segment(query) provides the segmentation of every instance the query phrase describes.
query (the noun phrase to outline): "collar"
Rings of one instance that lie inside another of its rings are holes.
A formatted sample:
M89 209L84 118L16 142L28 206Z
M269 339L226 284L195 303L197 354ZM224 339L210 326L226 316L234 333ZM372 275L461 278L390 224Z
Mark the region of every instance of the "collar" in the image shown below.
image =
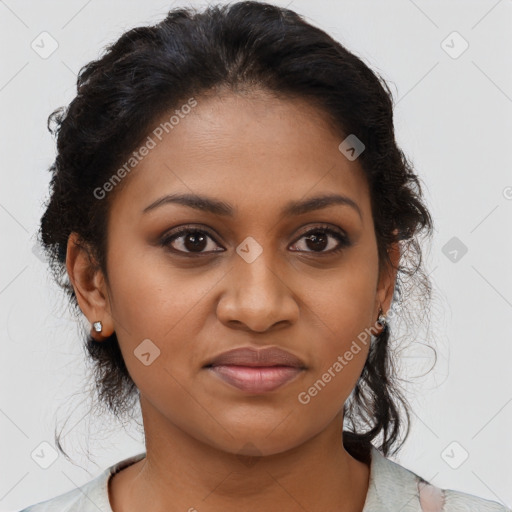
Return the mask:
M369 486L363 512L382 512L384 506L386 510L394 510L402 512L414 512L421 511L421 506L419 500L419 484L424 481L414 473L400 465L383 456L381 452L372 446L371 453L370 475Z

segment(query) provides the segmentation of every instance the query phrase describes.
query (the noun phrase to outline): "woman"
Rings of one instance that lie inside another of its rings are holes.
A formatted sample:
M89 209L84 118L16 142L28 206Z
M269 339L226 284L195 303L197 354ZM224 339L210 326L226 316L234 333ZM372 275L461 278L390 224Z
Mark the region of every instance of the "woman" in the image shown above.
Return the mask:
M432 220L422 196L419 180L395 141L390 90L363 62L322 31L306 23L293 11L258 2L242 2L197 12L176 8L157 26L135 28L124 34L100 59L85 66L79 75L77 95L66 110L55 111L58 152L53 168L52 193L41 223L41 241L51 258L56 277L92 325L86 346L93 361L101 400L117 415L140 399L147 451L113 465L85 486L24 510L38 512L56 510L119 512L170 510L227 511L234 510L453 511L457 510L504 511L503 505L456 491L439 489L386 457L401 447L400 429L408 429L408 408L392 373L389 324L397 306L406 307L404 290L416 278L428 299L430 285L422 269L418 236L432 234Z

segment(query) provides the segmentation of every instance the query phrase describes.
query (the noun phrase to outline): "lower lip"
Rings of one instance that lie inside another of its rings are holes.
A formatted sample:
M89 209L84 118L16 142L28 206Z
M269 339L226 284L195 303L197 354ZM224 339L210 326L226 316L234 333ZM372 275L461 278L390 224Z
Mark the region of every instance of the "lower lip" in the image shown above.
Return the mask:
M226 382L243 391L254 393L259 393L273 391L291 380L303 371L301 368L284 366L262 367L235 366L233 365L220 365L207 368Z

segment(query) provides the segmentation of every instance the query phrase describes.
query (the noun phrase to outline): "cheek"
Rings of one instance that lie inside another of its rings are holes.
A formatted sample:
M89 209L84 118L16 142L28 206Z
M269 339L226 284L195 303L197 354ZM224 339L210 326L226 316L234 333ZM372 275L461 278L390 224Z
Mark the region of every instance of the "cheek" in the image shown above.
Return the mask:
M190 378L191 368L199 368L205 356L195 349L194 343L206 329L205 324L211 316L209 297L223 272L196 272L192 269L178 269L154 249L119 252L120 256L113 261L109 271L109 279L113 292L112 313L122 355L131 376L141 390L154 385L159 389L159 384L168 390L172 384L174 376L180 383ZM180 393L177 387L176 392L179 399ZM143 363L150 361L150 366Z
M124 252L112 262L109 272L110 281L113 292L112 311L115 320L130 338L141 337L163 340L170 331L176 329L187 316L207 295L215 281L211 273L201 273L188 269L177 269L157 250L151 248L147 250L131 251Z
M340 340L335 344L338 349L348 341L356 338L365 328L369 328L374 322L374 312L378 274L377 269L377 259L373 257L373 253L355 254L349 258L337 270L326 273L324 277L310 279L304 283L305 297L306 303L322 323L331 340Z
M360 375L368 354L370 341L369 330L374 324L374 311L377 277L377 260L372 251L367 251L366 254L354 254L354 258L347 258L346 265L340 267L339 272L332 272L324 279L311 280L305 287L308 291L307 296L305 314L310 316L309 322L317 327L312 332L317 341L311 340L316 349L312 354L313 363L311 378L308 382L303 401L299 399L300 403L307 402L307 406L314 410L318 407L317 413L321 415L322 403L324 408L328 403L337 404L340 409L354 387Z
M365 295L358 289L359 295L355 293L344 296L338 289L338 294L331 297L331 301L317 303L317 314L321 318L315 336L319 342L312 341L316 348L312 353L310 374L297 397L297 402L307 408L307 413L321 421L326 421L341 411L343 405L355 386L360 376L368 355L370 340L368 330L370 324L372 298L371 294Z

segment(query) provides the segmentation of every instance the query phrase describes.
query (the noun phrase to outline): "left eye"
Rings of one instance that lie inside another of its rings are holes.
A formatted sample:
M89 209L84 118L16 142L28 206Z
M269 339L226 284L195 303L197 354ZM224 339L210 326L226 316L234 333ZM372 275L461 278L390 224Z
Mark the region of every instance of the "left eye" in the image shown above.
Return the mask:
M302 235L298 240L299 241L303 239L311 250L304 250L304 252L321 253L334 253L340 251L350 245L349 239L343 234L329 228L315 228ZM296 246L297 242L293 245ZM300 251L304 249L299 249Z

